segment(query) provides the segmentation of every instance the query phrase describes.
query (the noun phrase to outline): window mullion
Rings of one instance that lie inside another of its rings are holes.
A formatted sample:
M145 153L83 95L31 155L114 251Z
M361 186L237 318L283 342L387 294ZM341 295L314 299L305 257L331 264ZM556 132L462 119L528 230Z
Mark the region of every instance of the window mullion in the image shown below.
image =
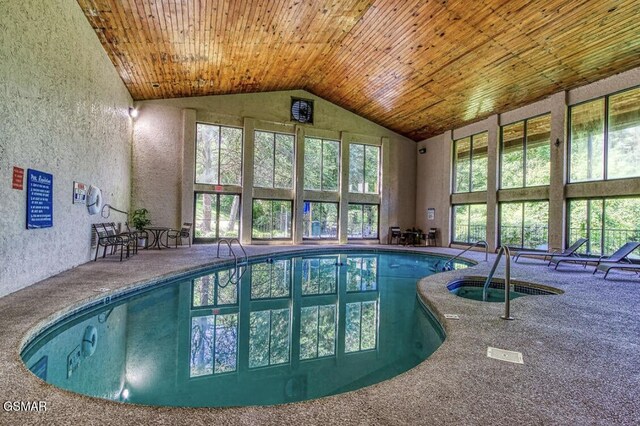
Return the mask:
M272 172L272 188L275 188L275 179L276 171L275 173L276 167L276 135L277 134L273 133L273 140L272 144L273 148L273 154L272 165L273 163Z
M609 101L610 97L606 95L604 105L604 124L603 128L604 133L603 138L603 180L608 180L608 138L609 116Z
M472 184L473 178L472 180L473 170L473 148L474 138L472 135L470 138L470 142L469 163L469 192L473 192L473 188Z
M320 176L320 190L323 191L323 176L324 176L323 172L324 166L323 168L324 152L324 141L325 140L321 139L321 153Z
M522 210L521 208L522 213L521 232L521 242L520 247L523 248L524 248L524 237L525 217L525 204L523 201L521 204L522 206Z
M606 209L606 201L603 197L602 200L601 198L602 202L601 229L601 238L600 236L601 251L600 255L604 257L605 251L605 239Z
M523 188L527 186L526 176L527 174L527 139L528 124L528 120L524 120L523 139L523 161L522 165L523 175L522 184L523 182Z
M217 177L217 181L218 185L222 185L221 178L221 152L222 146L221 148L222 132L222 127L218 126L218 160L217 165L218 163Z

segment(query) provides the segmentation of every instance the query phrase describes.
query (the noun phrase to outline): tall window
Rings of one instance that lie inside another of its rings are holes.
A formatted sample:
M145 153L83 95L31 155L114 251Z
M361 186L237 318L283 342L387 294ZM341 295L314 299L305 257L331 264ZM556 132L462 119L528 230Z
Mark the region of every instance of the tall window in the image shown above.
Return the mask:
M262 131L256 131L254 143L254 187L292 189L293 185L294 155L294 136L289 134L284 134Z
M640 129L640 87L572 106L570 110L570 155L569 182L575 182L636 177L640 176Z
M353 239L378 239L378 231L379 205L364 204L349 204L348 209L348 238Z
M300 360L311 359L335 355L336 326L337 320L336 305L325 305L321 306L316 306L302 307L300 317Z
M345 352L354 352L375 349L377 344L377 301L368 301L364 302L346 303L345 334Z
M304 155L304 190L327 191L335 192L338 191L339 185L340 156L340 143L337 141L314 138L305 138Z
M249 368L253 368L285 363L289 362L290 356L290 312L288 307L284 309L267 310L251 312L249 320L250 324L249 339Z
M548 246L548 201L528 201L526 202L512 202L500 204L500 244L505 244L511 247L546 250Z
M467 204L465 205L457 205L453 206L453 236L452 241L458 243L466 243L470 244L482 240L486 240L486 231L487 209L486 204Z
M338 203L330 203L305 201L303 213L303 238L308 239L338 239Z
M521 121L501 127L501 188L516 188L549 185L550 167L550 140L551 114L546 114L541 116Z
M236 194L216 194L195 192L195 208L194 235L195 241L209 241L221 238L239 238L239 232L240 202L240 196Z
M589 240L583 250L592 255L610 255L628 241L640 241L640 197L633 198L604 198L573 200L569 200L568 227L568 244L572 243L579 238L585 238Z
M190 366L190 377L194 377L236 371L237 365L238 341L238 313L200 316L191 318L191 343Z
M252 239L291 239L291 234L292 206L293 202L290 200L274 200L254 199L252 210Z
M376 146L357 144L351 144L349 147L350 152L349 167L349 192L354 193L379 194L380 159L380 148Z
M487 174L488 162L487 158L488 150L488 132L484 132L475 135L454 141L454 157L453 161L454 193L467 192L487 191Z
M242 154L243 129L202 123L197 123L196 128L196 171L195 182L199 184L228 185L241 185Z

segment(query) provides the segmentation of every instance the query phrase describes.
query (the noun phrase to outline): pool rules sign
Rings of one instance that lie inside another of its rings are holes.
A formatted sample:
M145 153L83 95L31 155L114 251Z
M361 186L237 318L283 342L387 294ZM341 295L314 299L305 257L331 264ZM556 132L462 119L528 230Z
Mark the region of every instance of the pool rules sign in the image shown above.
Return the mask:
M53 227L53 175L32 169L28 169L27 174L27 204L26 208L27 218L27 229L35 229Z

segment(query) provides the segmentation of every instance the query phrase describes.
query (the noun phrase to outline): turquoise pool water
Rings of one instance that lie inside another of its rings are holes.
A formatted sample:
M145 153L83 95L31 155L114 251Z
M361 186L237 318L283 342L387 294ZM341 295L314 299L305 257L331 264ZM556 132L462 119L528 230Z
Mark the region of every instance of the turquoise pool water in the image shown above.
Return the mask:
M423 255L376 252L341 252L309 256L281 257L250 263L239 281L232 268L219 268L165 284L115 300L106 297L103 304L90 308L51 326L33 340L22 352L23 360L32 372L53 385L79 393L123 402L167 406L228 406L276 404L311 399L353 390L388 379L415 366L430 355L445 340L442 328L416 298L416 281L432 273L431 269L438 258ZM455 267L465 267L461 261Z

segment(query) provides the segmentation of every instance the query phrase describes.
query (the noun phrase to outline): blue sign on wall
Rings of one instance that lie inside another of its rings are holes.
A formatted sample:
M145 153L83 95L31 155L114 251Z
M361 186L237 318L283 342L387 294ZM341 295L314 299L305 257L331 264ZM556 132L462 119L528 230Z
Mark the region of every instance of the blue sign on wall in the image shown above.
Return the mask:
M33 229L53 227L53 175L32 169L28 169L27 174L27 229Z

